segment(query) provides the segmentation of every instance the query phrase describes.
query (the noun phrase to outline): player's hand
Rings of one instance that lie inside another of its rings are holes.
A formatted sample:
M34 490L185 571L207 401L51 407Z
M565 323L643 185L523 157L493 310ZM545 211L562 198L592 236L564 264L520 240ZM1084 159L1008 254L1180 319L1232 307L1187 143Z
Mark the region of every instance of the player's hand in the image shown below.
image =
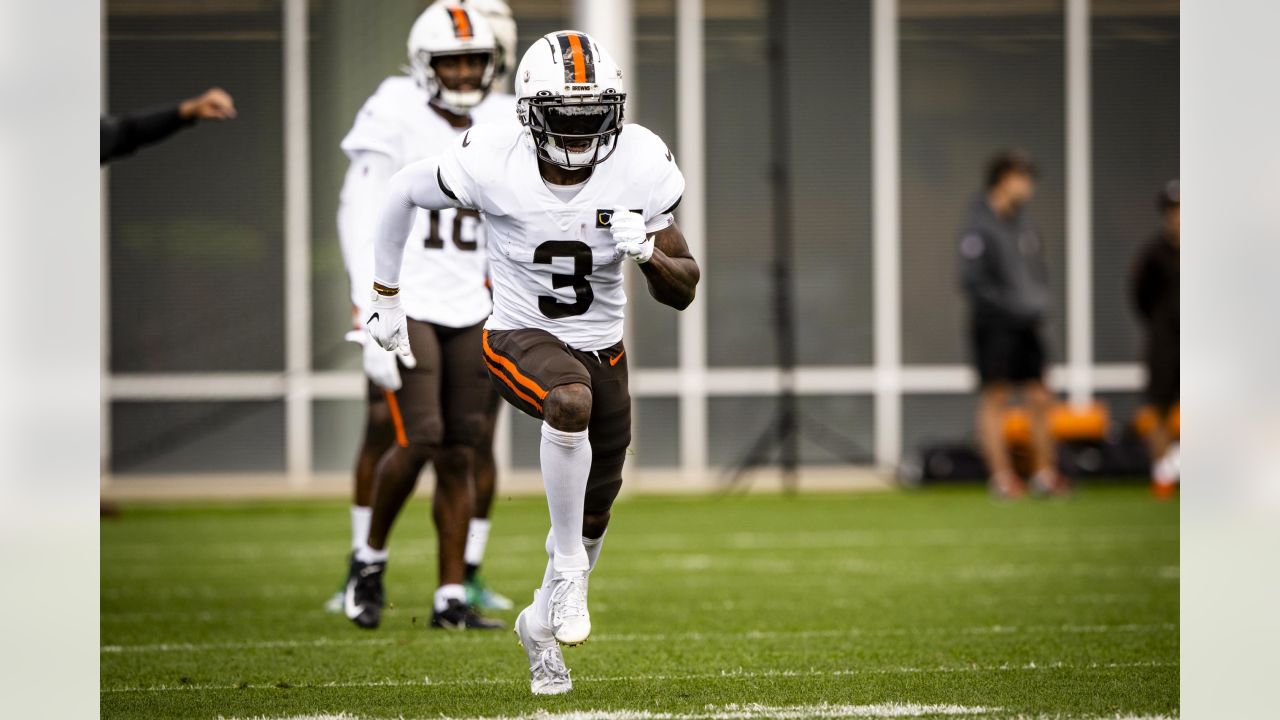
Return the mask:
M407 322L399 294L391 295L383 295L374 290L370 306L366 311L365 326L368 334L380 347L404 357L412 357L407 331Z
M363 347L363 367L365 375L377 386L394 392L401 388L402 382L395 354L384 349L375 342L367 341ZM406 361L406 366L411 366L412 354L402 359Z
M654 248L654 237L646 233L643 218L638 214L620 206L613 208L609 226L618 253L631 258L642 264L646 263L652 256Z
M223 89L215 87L206 91L200 96L183 101L179 106L179 114L184 119L195 119L199 120L214 119L221 120L234 119L237 114L232 97Z
M362 327L346 332L344 339L362 346L363 368L365 375L378 387L394 391L399 390L402 385L399 364L402 364L407 368L416 368L416 359L412 354L400 358L400 363L396 362L396 355L385 350L370 338Z

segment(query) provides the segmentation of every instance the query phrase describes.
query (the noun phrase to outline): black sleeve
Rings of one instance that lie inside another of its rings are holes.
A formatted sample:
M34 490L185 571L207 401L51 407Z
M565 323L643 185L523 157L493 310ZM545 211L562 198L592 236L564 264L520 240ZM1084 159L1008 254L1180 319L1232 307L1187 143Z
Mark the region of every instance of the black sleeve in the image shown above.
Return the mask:
M100 123L100 165L119 157L131 154L142 146L158 142L166 138L183 128L193 124L195 120L185 120L179 116L178 105L167 105L118 117L102 116Z

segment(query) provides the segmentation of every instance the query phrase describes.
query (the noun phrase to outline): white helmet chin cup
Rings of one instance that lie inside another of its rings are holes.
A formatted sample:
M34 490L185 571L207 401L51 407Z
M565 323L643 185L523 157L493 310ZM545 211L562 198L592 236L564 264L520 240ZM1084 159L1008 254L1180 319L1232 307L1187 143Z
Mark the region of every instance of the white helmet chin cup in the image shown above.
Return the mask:
M568 30L550 33L537 40L526 52L516 72L517 111L520 121L529 129L540 159L570 169L590 167L605 161L614 151L624 120L625 94L621 70L604 49L592 38L584 33ZM573 152L570 147L583 144L587 149Z
M432 104L457 113L465 113L483 100L492 85L495 73L497 47L494 35L487 22L481 14L454 3L437 2L426 9L413 24L408 41L410 74L427 93ZM457 91L446 88L432 66L432 61L442 55L488 54L488 61L482 75L479 88L475 90Z
M456 91L446 88L437 80L438 91L432 102L448 110L460 113L465 113L483 101L486 95L485 91L481 90L463 91Z
M589 166L596 155L601 141L597 138L590 139L587 150L579 152L574 152L560 146L555 136L548 136L540 147L543 156L551 162L567 169L581 168Z

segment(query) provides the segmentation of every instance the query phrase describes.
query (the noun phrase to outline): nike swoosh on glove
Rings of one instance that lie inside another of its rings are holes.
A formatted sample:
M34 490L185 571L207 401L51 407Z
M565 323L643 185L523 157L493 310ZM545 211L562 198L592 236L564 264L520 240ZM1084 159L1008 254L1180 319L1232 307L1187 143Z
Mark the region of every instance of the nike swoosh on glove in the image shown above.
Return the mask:
M365 320L366 330L371 338L380 346L403 357L412 357L408 338L406 316L398 293L390 296L383 295L375 290L372 294L370 307L366 311L368 315Z
M640 264L648 262L654 252L654 237L647 234L642 216L621 206L614 206L609 225L609 229L615 242L616 251L621 255L630 257Z

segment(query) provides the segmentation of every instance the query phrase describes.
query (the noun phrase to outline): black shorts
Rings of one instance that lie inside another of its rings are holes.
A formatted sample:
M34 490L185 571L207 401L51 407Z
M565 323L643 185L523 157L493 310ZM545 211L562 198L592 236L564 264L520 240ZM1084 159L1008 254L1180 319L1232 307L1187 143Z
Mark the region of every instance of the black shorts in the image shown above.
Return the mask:
M407 324L410 346L417 362L414 368L399 367L402 385L398 391L379 390L388 404L398 443L404 445L479 447L492 439L492 429L498 406L498 398L489 381L481 353L482 324L461 328L450 328L408 318ZM374 402L372 382L370 402Z
M623 462L631 439L631 400L629 392L627 360L622 342L599 352L587 352L573 349L548 332L534 329L484 331L484 357L493 385L506 401L535 419L543 420L542 404L548 392L559 386L578 383L588 386L592 394L592 410L588 428L592 454L592 465L588 481L585 511L590 514L608 512L621 487Z
M1147 350L1147 401L1160 412L1165 414L1180 400L1180 360L1177 336L1172 334L1154 334L1149 338Z
M982 385L1000 382L1020 383L1043 380L1045 366L1045 352L1039 329L1035 326L1011 327L985 323L975 323L972 327L972 345L974 361Z

